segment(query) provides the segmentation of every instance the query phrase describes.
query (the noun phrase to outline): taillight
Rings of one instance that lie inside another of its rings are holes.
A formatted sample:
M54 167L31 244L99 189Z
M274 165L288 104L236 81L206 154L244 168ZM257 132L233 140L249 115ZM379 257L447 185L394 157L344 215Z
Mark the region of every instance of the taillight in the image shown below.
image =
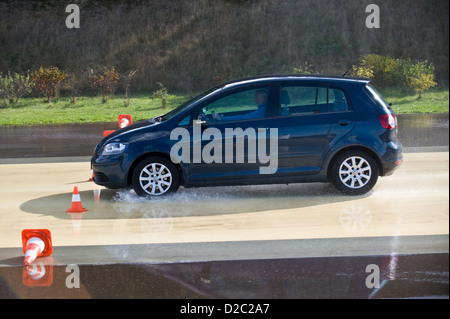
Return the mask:
M390 129L395 129L397 126L397 120L395 115L393 114L381 114L383 115L379 115L379 120L383 128Z

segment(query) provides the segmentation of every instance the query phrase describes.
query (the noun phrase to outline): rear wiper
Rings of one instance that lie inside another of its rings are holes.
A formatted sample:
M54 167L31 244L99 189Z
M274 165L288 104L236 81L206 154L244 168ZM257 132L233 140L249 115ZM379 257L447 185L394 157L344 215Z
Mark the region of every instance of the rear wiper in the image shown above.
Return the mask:
M164 116L156 116L158 117L154 117L152 120L152 121L157 122L161 122L163 117Z

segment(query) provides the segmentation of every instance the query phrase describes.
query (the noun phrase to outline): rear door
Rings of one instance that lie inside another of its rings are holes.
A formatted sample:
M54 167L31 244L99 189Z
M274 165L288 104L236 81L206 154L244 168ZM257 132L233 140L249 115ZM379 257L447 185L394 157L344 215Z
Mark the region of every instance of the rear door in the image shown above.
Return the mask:
M280 96L279 111L275 114L272 126L278 128L278 174L293 175L301 175L314 174L319 172L329 148L352 129L355 124L355 116L347 95L343 89L321 85L286 84L288 85L280 85L279 92Z

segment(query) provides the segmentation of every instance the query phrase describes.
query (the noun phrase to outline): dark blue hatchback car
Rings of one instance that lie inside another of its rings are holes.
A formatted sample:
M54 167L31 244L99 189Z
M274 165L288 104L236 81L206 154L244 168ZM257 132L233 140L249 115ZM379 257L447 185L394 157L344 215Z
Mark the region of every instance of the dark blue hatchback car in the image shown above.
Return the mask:
M216 87L190 100L167 114L120 129L104 138L97 146L92 161L95 183L113 189L132 187L139 196L163 195L176 191L180 185L186 187L313 182L331 182L342 192L352 195L364 194L373 188L379 176L389 176L402 163L402 147L397 138L397 119L390 106L366 79L326 76L266 76L229 82Z

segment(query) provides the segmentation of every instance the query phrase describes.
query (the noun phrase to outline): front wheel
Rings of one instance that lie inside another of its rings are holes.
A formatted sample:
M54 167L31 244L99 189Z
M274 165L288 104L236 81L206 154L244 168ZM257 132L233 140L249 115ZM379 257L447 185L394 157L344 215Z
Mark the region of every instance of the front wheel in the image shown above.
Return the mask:
M340 155L334 162L332 169L332 181L337 188L344 193L350 195L361 195L366 193L372 189L376 183L379 175L377 163L372 156L362 151L352 150L354 151L348 151Z
M159 196L174 192L179 188L179 175L177 170L173 163L166 159L161 157L150 157L140 162L134 169L132 177L132 186L138 196Z

